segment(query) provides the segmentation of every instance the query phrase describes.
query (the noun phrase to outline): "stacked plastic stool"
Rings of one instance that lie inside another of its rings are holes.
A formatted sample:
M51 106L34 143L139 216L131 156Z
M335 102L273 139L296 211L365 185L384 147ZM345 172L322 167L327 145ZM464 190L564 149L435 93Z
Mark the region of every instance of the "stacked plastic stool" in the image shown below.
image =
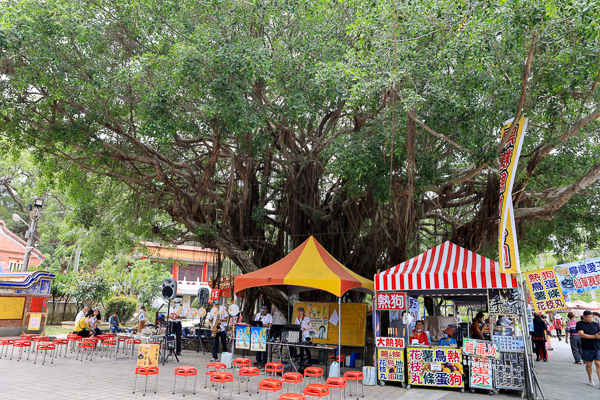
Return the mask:
M211 362L206 366L205 385L205 389L207 386L207 381L210 376L211 378L213 374L217 372L221 369L225 369L227 368L226 364L217 362ZM212 369L209 368L214 368Z
M304 379L312 377L316 378L315 379L315 383L321 378L323 377L323 372L322 368L316 367L307 367L304 372Z
M15 348L19 348L19 356L17 360L17 361L21 360L24 349L30 349L32 345L31 341L27 340L18 340L14 342L12 352L11 350L11 355L10 360L12 360L13 353ZM29 353L31 352L28 352L27 359L28 361L29 357Z
M185 397L186 392L187 378L190 376L195 376L194 385L194 389L193 393L195 396L197 380L198 372L195 367L187 366L182 366L175 369L175 381L173 390L173 394L175 394L177 378L177 376L185 377L184 386L183 396Z
M284 371L284 367L282 363L270 362L265 365L265 376L267 373L271 373L273 378L274 377L278 374L276 373L282 373L282 375Z
M58 351L58 356L60 357L62 349L63 345L64 346L65 352L64 357L68 356L67 355L68 347L69 342L68 339L54 339L52 342L56 347Z
M268 400L268 393L271 392L275 393L283 389L283 383L281 380L277 379L270 378L266 378L261 381L259 385L259 400L261 397L260 391L265 391L266 395L265 399Z
M345 393L345 389L347 385L347 382L345 378L341 377L331 377L327 379L325 384L331 389L340 389L340 400L341 400L342 396L342 392L344 394L344 398L346 397Z
M310 384L305 387L304 391L304 395L307 397L316 397L321 398L327 396L329 396L330 392L330 390L328 386L323 384Z
M345 372L344 377L347 381L356 381L356 394L358 398L358 381L361 381L362 397L364 397L364 376L362 372L360 371L349 371ZM350 396L352 394L351 386L349 388L350 392Z
M53 364L54 359L56 356L56 345L52 343L40 343L37 345L36 354L34 360L34 364L36 364L38 354L40 351L44 351L44 356L43 360L42 365L45 365L45 361L48 351L52 351L52 359L51 364Z
M287 383L287 392L289 392L289 387L290 383L294 383L296 386L301 383L303 382L303 378L302 374L293 372L286 372L288 373L284 373L282 377L282 381L283 383Z
M232 390L233 386L234 378L233 374L229 372L214 372L210 378L212 383L221 384L220 390L220 394L218 398L222 399L223 395L224 387L226 383L230 383L230 400L231 400L232 396ZM210 399L210 395L213 390L209 390L209 394L208 399Z

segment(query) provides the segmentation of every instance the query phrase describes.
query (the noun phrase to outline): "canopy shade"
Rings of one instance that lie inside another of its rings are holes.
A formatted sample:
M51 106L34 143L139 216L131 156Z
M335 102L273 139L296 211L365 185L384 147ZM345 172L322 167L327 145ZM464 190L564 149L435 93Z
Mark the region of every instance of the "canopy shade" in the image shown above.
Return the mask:
M390 269L375 275L376 290L380 291L395 290L401 290L405 291L416 290L449 289L480 289L517 288L517 281L514 275L501 273L496 262L449 242L444 243Z
M274 287L290 295L305 291L318 289L331 293L338 297L351 290L363 292L369 294L373 294L374 285L373 281L364 278L345 267L327 252L312 235L307 240L278 262L254 272L235 277L235 294L247 288L266 286Z

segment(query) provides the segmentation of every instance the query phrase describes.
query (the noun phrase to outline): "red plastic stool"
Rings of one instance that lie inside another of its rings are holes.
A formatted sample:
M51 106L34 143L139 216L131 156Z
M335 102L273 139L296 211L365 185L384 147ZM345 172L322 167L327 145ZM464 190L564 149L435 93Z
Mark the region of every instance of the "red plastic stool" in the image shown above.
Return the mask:
M10 360L12 360L13 353L14 351L14 347L19 348L19 356L17 360L18 362L22 357L23 349L26 348L31 348L32 344L31 341L27 340L18 340L14 342L12 352L11 350L11 355ZM28 360L30 351L29 353L28 351L27 361Z
M347 386L347 382L345 378L341 377L331 377L326 380L326 385L331 389L340 389L340 400L341 400L342 395L342 391L344 395L344 398L346 398L345 389Z
M304 395L308 397L316 397L320 398L322 397L329 396L330 392L330 388L326 385L320 384L310 384L305 387L304 391Z
M52 351L52 360L51 364L53 364L53 361L56 355L56 345L51 343L39 343L36 350L36 355L34 360L34 364L36 364L38 352L40 351L44 351L44 356L42 364L43 366L45 363L46 356L48 352L48 351Z
M329 361L332 362L337 361L337 362L342 364L345 363L345 357L344 355L338 356L333 356L333 355L329 357Z
M221 369L225 369L227 368L226 364L218 362L212 362L208 364L207 364L206 368L205 383L205 388L207 387L207 383L208 377L212 377L213 374ZM215 368L211 370L208 369L211 368Z
M116 347L117 342L116 341L116 340L110 338L102 341L102 346L101 355L101 359L106 351L107 355L107 357L111 358L110 357L110 353L109 352L111 347Z
M89 355L90 357L90 361L92 361L92 354L94 350L95 346L94 342L87 341L83 341L78 344L78 352L77 350L76 360L78 360L79 354L81 349L83 349L82 351L88 350L88 354L86 356L86 360ZM80 361L83 361L83 355L82 353L82 357Z
M265 375L271 372L272 376L276 376L277 373L282 373L282 375L284 371L284 367L283 364L274 362L270 362L272 363L267 363L265 366Z
M127 348L130 344L131 346L131 350L132 352L130 356L130 360L133 356L134 350L135 345L141 345L142 341L139 339L128 339L126 343L127 343Z
M287 386L287 390L289 393L289 385L290 383L294 383L296 385L303 382L303 378L302 374L293 372L288 372L283 374L282 378L282 382L288 384Z
M189 376L196 376L194 383L194 389L193 393L195 396L196 388L198 371L195 367L187 366L183 366L175 368L175 381L173 390L173 394L175 394L177 376L181 376L186 378L184 382L184 387L183 396L185 397L186 392L187 378Z
M316 367L307 367L304 372L304 377L307 378L314 377L315 379L315 383L317 382L319 378L323 377L323 372L322 368Z
M34 334L25 334L21 336L21 340L27 340L32 341L38 335Z
M249 392L248 384L251 390L252 384L252 379L256 376L260 376L260 369L255 367L244 367L239 370L238 377L238 394L240 394L241 381L243 377L249 378L246 381L246 392ZM259 390L258 379L257 382L257 394L259 394ZM251 392L249 395L251 396Z
M71 352L74 352L74 348L76 345L76 343L83 341L83 337L80 336L75 334L69 334L67 337L68 340L71 346Z
M34 349L32 350L36 351L39 344L40 343L50 342L50 340L48 336L35 336L34 338L30 339L33 343L34 341Z
M278 400L306 400L306 398L304 395L295 393L287 393L282 395L281 395Z
M225 383L231 383L230 388L230 400L231 400L232 396L232 392L234 377L232 373L226 372L214 372L211 376L211 382L221 384L221 389L220 393L219 398L222 398ZM208 399L210 400L210 395L213 390L209 390L209 394Z
M232 366L234 370L234 377L235 375L235 370L240 369L240 368L251 367L251 361L250 359L242 358L237 358L233 360Z
M283 383L282 381L278 379L266 378L261 381L259 385L259 400L261 397L260 391L263 390L266 392L266 398L264 399L268 400L268 392L272 392L275 393L283 389Z
M15 342L15 340L11 339L0 339L0 346L9 346L13 346ZM5 353L5 358L8 354L8 347L6 347L6 348L5 352L4 349L5 348L0 348L0 359L2 358L2 354L3 350Z
M68 339L55 339L51 342L57 347L58 351L58 356L60 357L62 349L61 346L64 346L65 352L64 358L67 354L68 344L69 343Z
M364 397L364 377L362 372L358 371L349 371L345 372L344 377L348 381L356 381L357 393L356 391L357 398L358 396L358 383L359 379L361 381L362 391L362 397ZM351 396L351 385L349 388L350 394Z
M140 375L146 376L144 395L145 396L147 389L148 376L152 375L156 375L156 381L154 393L156 394L157 390L158 376L159 371L158 367L137 367L135 370L135 374L134 387L133 394L135 394L137 380L137 376Z

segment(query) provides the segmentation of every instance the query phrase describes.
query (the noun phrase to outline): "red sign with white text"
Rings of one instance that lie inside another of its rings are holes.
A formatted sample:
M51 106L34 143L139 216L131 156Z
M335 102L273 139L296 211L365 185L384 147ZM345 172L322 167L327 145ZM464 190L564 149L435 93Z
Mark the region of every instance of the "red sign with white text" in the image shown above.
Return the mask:
M377 310L406 310L406 292L381 292L377 293L376 300L376 306Z
M213 289L210 296L209 300L209 304L210 302L212 304L215 300L219 300L220 296L221 289Z
M398 348L404 348L405 346L404 338L391 338L377 337L376 340L376 347Z

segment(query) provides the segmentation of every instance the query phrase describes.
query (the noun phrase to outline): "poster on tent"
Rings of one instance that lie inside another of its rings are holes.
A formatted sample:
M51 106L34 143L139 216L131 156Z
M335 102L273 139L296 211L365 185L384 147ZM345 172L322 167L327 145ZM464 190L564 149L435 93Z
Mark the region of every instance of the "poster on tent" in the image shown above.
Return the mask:
M492 368L492 363L490 359L483 357L473 357L470 361L470 388L493 389Z
M262 352L266 352L266 340L267 328L261 327L251 327L251 333L250 350L255 351Z
M425 349L407 348L408 359L407 363L408 373L408 383L411 385L430 386L447 387L463 387L463 381L462 376L463 372L462 358L460 349L424 348Z
M387 381L404 382L404 350L393 348L378 348L377 351L378 379L380 380Z
M519 306L518 289L488 289L488 311L490 314L509 315L515 315L519 314Z
M236 343L235 347L238 349L250 349L250 326L246 325L236 325Z
M312 328L309 332L312 339L328 339L329 309L329 303L306 303L305 315L309 317L312 324Z
M535 309L538 313L562 309L566 308L566 305L563 294L559 285L557 275L552 267L532 271L525 273L526 278Z
M561 288L564 295L568 295L574 293L581 293L592 290L600 289L600 257L591 259L564 264L555 266L554 268Z

